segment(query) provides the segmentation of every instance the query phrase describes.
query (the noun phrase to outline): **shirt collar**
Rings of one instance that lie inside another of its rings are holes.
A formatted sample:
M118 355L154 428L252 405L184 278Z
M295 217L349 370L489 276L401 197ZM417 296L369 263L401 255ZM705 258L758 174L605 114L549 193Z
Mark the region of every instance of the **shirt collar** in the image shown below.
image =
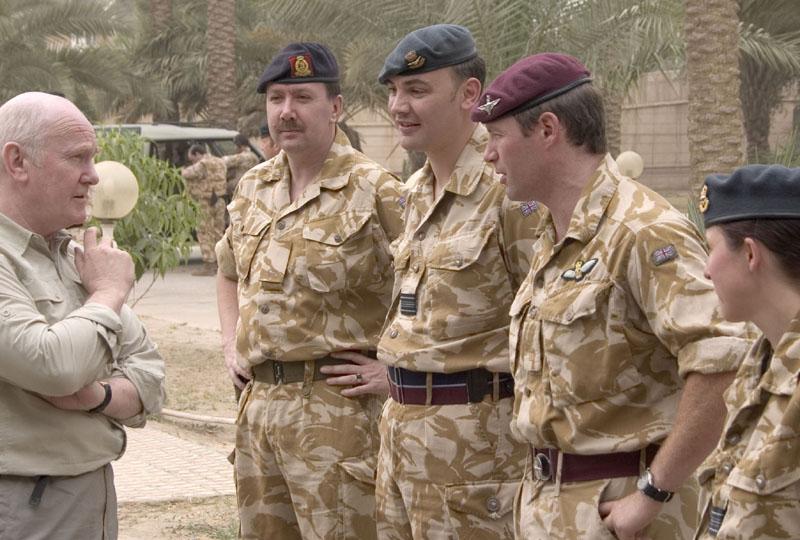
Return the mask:
M775 348L767 370L764 374L761 385L779 394L792 395L796 390L800 373L800 313L797 313ZM770 354L770 343L764 338L759 345L757 352L758 358L763 358L763 355Z
M575 208L565 237L569 237L585 243L595 236L600 223L612 198L616 192L619 179L621 175L615 162L610 154L606 154L591 179L584 188Z
M444 189L457 195L466 196L472 194L477 187L483 174L489 166L484 160L483 156L488 140L488 130L481 124L477 124L470 138L459 156L453 171ZM426 161L426 167L430 168L430 164Z
M345 133L337 126L334 140L323 163L322 167L317 177L320 187L329 190L339 190L347 185L355 162L355 150L351 145ZM276 158L277 166L273 167L270 174L265 180L269 182L277 182L285 176L290 178L288 158L285 152L281 151Z
M0 212L0 230L4 243L20 255L24 253L32 242L37 242L53 251L60 251L66 254L67 246L72 239L68 231L63 229L55 232L48 240L40 235L29 230L22 226L5 215Z

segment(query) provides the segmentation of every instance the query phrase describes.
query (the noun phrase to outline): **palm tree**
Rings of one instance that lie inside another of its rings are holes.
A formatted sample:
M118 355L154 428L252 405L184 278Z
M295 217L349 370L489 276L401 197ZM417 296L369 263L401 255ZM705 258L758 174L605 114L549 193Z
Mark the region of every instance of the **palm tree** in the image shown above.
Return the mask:
M743 0L741 14L740 66L742 75L741 96L747 145L747 155L749 159L756 160L770 152L769 140L771 114L779 104L784 91L800 78L800 7L796 0Z
M685 0L686 69L688 85L688 133L691 175L690 184L696 192L708 174L731 171L742 163L743 126L739 93L740 78L739 71L739 43L738 0Z
M235 38L236 34L235 15L235 0L208 0L207 11L207 32L206 36L207 58L207 118L214 125L231 129L236 129L238 110L236 101Z
M115 74L119 59L115 52L102 46L121 30L119 15L101 0L42 0L36 3L25 0L0 0L0 100L4 101L23 91L38 90L60 92L71 98L91 116L94 111L88 92L95 90L114 93L119 91L124 84Z

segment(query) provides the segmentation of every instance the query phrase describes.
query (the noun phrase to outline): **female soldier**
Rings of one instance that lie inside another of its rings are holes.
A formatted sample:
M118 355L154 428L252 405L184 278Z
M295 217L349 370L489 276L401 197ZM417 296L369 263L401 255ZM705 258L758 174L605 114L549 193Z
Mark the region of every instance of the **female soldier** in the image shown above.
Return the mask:
M763 333L745 359L726 395L728 414L719 445L700 470L700 478L708 501L696 538L800 539L800 388L797 383L800 372L800 170L776 166L753 165L741 168L729 176L709 176L701 193L700 208L704 215L710 252L705 273L713 282L725 318L732 321L752 321Z

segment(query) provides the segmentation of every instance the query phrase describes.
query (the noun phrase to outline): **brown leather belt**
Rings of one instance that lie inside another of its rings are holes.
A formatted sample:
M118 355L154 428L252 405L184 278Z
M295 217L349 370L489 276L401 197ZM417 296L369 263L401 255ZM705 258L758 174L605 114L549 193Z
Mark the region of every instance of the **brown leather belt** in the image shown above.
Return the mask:
M390 395L395 401L405 404L432 405L462 404L480 402L489 394L495 400L512 397L514 392L514 378L508 373L494 373L482 368L452 373L434 373L414 371L396 367L388 367Z
M283 384L300 382L304 381L306 368L307 364L313 363L313 380L317 381L333 376L330 374L321 373L320 368L324 366L348 364L353 363L347 360L337 359L328 355L317 359L302 361L278 361L269 359L260 364L253 366L253 375L255 381L267 384ZM376 358L376 351L369 351L362 353L371 358Z
M625 477L639 476L641 472L641 455L643 450L645 455L645 467L650 465L660 446L656 444L651 444L644 449L630 452L584 455L561 453L561 461L560 482L576 482ZM551 448L539 449L531 447L533 454L533 471L534 479L545 481L555 481L559 476L559 450Z

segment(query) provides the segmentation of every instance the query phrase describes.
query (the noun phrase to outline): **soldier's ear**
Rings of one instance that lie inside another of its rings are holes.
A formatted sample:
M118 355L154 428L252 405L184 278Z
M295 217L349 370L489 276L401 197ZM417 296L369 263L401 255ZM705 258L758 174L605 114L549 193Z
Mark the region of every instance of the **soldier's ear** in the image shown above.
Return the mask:
M331 120L334 124L338 122L340 116L343 110L343 99L341 95L336 95L332 100L333 107L332 109Z

